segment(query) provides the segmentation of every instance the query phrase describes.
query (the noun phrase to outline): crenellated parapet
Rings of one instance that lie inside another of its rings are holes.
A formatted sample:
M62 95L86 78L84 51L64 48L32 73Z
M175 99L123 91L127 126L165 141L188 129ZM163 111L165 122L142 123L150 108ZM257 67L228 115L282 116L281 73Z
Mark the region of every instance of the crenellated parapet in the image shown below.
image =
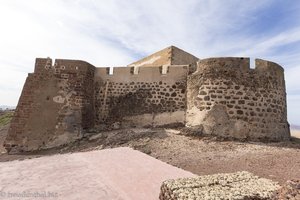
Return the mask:
M255 62L255 68L254 70L258 76L259 75L262 78L266 77L272 80L273 84L283 87L285 91L285 84L284 71L283 67L282 67L276 63L273 62L260 59L256 59Z
M211 78L219 78L223 77L225 78L229 76L233 79L232 80L240 84L244 84L246 83L251 84L255 87L284 87L284 71L282 67L276 63L260 59L255 59L255 69L250 68L250 59L241 57L223 57L221 58L209 58L198 61L197 66L197 73L202 74Z
M250 60L249 58L239 57L221 57L219 58L212 58L200 59L197 64L197 71L200 72L211 72L213 73L221 71L228 71L226 70L241 72L248 72L250 69Z
M53 74L73 73L88 73L88 71L93 72L95 69L95 67L89 63L84 61L78 60L59 59L55 59L54 61L50 58L36 58L34 72L36 74L46 74L44 73Z
M152 82L159 81L164 79L166 81L174 79L180 78L187 75L188 66L186 65L167 65L163 66L158 66L136 67L115 67L111 68L107 67L101 68L97 68L95 72L95 79L109 80L113 81L124 82L139 81L148 82Z

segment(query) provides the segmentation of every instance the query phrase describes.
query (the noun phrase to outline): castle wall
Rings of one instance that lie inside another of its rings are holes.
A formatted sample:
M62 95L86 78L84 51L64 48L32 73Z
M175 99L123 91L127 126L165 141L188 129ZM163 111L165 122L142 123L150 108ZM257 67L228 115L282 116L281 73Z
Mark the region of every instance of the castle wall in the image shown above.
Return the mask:
M286 101L285 84L283 70L281 66L271 62L257 59L255 69L249 69L249 58L211 58L198 61L197 71L188 77L187 106L187 126L200 126L205 134L218 135L228 137L251 139L259 139L280 140L289 138L289 126L287 120Z
M20 151L27 151L57 146L71 142L82 137L85 130L92 128L102 128L153 127L185 125L201 129L206 134L253 140L282 140L290 137L286 106L286 94L283 68L275 63L257 59L255 69L249 69L249 58L212 58L201 60L197 63L197 69L192 64L182 65L172 65L140 67L115 67L112 74L109 73L110 68L96 68L85 61L56 59L53 64L51 59L45 59L37 58L34 72L28 75L5 142L6 150L16 149ZM178 61L184 60L174 47L172 51L178 56L170 56Z
M35 70L33 74L29 74L27 78L13 119L11 123L5 143L5 147L9 150L13 148L26 151L55 146L70 142L82 136L82 129L93 126L94 118L94 93L93 89L94 67L87 63L82 61L62 60L56 60L53 66L51 59L36 59Z
M124 127L145 127L161 126L171 124L185 124L186 96L186 88L187 66L178 66L150 67L138 68L130 67L115 67L112 75L108 75L109 68L97 68L95 74L95 107L96 117L95 124L98 126L110 126L117 123Z

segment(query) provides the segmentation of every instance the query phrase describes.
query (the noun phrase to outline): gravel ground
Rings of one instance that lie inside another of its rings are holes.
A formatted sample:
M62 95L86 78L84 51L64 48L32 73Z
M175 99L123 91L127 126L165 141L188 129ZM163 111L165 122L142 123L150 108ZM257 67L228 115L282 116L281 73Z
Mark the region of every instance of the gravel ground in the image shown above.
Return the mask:
M288 181L281 187L279 191L278 191L276 196L278 200L286 199L293 200L299 200L300 198L300 180L292 180Z
M180 130L170 129L128 129L124 130L117 130L88 135L82 140L59 148L16 155L8 155L5 153L0 155L0 162L15 160L20 160L52 154L85 151L123 146L127 146L141 151L170 164L199 175L204 175L220 173L231 173L239 171L247 171L259 176L276 181L282 184L291 179L300 179L300 139L294 138L291 142L273 143L261 143L257 142L253 143L248 142L228 141L222 141L216 138L198 137L184 136ZM0 137L5 133L0 131Z

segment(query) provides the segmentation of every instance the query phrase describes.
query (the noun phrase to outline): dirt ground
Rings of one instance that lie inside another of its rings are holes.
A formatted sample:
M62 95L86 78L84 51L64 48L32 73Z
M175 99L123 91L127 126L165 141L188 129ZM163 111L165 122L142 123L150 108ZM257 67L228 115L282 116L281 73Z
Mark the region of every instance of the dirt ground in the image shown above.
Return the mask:
M297 138L299 138L300 140L300 130L292 129L291 132L291 136Z
M181 129L164 129L135 129L117 130L99 133L90 133L82 140L58 148L14 155L9 155L3 152L0 156L0 162L4 162L17 159L21 160L53 154L74 152L117 147L123 146L132 148L143 152L162 161L199 175L203 175L241 171L248 171L260 176L277 181L281 184L291 179L300 179L300 138L293 138L290 142L272 143L224 141L217 138L199 137L189 136L183 135ZM3 139L7 129L0 129L0 139Z
M10 124L3 126L0 127L0 154L3 153L5 153L5 148L3 147L3 143L5 139L7 131L8 131L9 125Z

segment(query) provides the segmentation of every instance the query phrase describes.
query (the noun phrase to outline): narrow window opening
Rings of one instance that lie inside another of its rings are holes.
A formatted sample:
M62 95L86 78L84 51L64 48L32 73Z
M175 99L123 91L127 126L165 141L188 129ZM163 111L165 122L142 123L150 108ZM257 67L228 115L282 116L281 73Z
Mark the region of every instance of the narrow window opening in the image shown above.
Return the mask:
M109 75L113 75L113 69L115 68L111 67L109 69Z
M250 68L253 69L255 68L255 58L250 58Z

